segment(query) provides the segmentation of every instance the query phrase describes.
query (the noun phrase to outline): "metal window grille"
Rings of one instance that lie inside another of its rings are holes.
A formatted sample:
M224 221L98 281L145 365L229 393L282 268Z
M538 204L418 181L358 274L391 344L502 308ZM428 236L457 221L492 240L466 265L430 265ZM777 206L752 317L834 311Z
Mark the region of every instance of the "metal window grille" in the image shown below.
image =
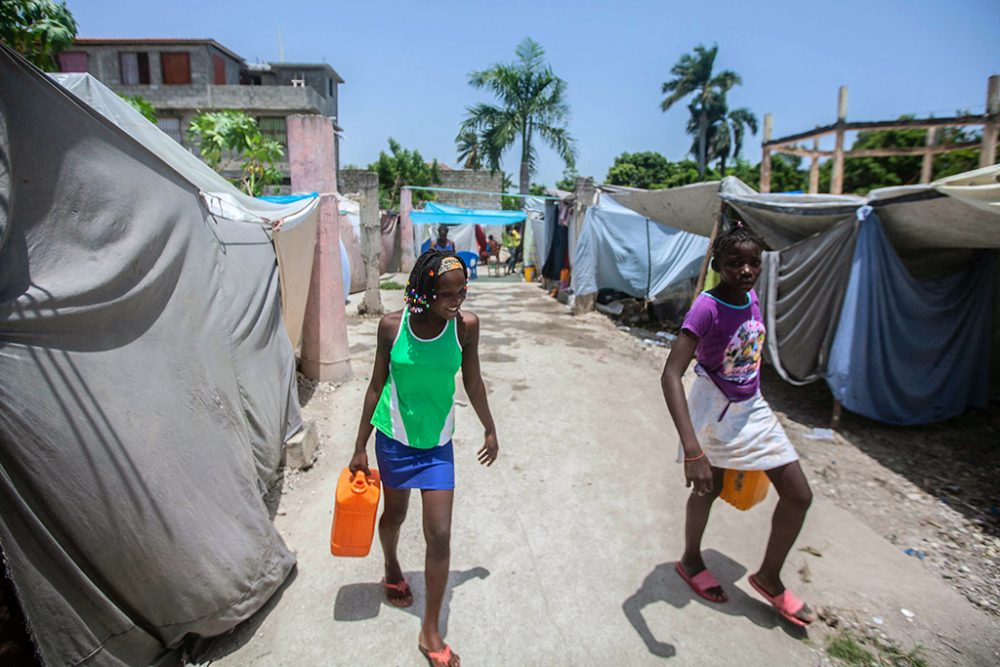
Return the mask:
M275 141L287 149L287 129L285 117L259 117L258 124L263 138Z

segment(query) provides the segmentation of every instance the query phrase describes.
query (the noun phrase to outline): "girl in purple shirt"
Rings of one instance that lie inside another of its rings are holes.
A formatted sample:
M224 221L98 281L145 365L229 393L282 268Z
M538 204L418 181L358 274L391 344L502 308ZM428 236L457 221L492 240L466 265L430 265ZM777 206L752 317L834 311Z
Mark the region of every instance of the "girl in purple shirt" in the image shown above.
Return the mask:
M720 285L697 296L666 362L661 381L666 402L680 437L679 460L683 460L687 487L693 487L686 509L685 551L675 570L698 595L712 602L725 603L728 597L701 557L701 542L711 509L722 488L724 470L764 470L779 495L763 563L748 581L787 620L802 627L816 620L813 611L784 586L779 576L786 558L801 529L812 495L795 451L772 410L760 394L760 369L765 330L754 286L761 271L762 240L740 221L733 229L715 239L711 266L721 277ZM695 357L695 379L686 398L681 378Z

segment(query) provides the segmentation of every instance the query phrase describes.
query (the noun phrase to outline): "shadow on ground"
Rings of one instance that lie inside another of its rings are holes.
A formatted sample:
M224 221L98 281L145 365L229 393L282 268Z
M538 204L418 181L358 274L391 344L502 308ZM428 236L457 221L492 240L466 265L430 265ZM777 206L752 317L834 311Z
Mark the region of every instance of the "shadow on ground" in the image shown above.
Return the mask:
M352 583L341 587L336 596L334 608L334 618L338 621L360 621L375 618L380 612L383 605L392 607L386 599L381 582ZM447 634L450 605L453 589L473 579L486 579L491 573L482 566L463 571L450 571L441 614L441 627L443 636ZM426 597L426 589L423 571L412 571L403 573L413 592L414 601L413 605L402 610L420 619L423 617Z
M758 626L769 629L780 626L786 633L797 639L807 638L807 631L782 620L768 604L751 597L735 586L735 582L746 574L746 568L727 556L715 550L706 550L703 555L707 566L722 584L729 598L728 602L720 604L710 602L697 595L676 573L674 561L658 565L647 575L639 589L622 604L624 614L645 644L651 654L664 658L674 657L677 652L675 646L654 635L644 615L644 609L662 601L681 610L691 603L701 604L721 614L745 617Z
M1000 449L996 445L1000 431L1000 411L994 402L989 409L972 411L947 421L917 426L895 426L874 421L844 410L839 433L855 447L978 524L988 533L1000 537L1000 485L996 484L995 470L1000 469ZM761 385L764 396L773 407L795 421L810 427L829 428L832 414L833 398L826 384L821 381L797 388L782 381L771 367L766 367Z
M191 641L185 648L187 659L184 664L201 664L206 665L214 661L219 660L235 652L251 641L259 628L270 613L279 605L284 593L293 583L297 579L298 569L294 567L290 574L283 583L264 605L252 616L225 634L210 638L201 638Z

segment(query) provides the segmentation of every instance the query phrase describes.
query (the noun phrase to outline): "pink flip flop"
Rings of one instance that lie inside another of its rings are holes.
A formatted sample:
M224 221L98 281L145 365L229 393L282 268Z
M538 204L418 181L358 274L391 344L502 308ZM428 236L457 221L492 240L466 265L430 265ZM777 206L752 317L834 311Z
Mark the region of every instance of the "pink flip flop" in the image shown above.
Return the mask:
M796 616L796 615L806 604L787 588L780 595L774 596L768 593L759 583L754 575L749 575L748 580L752 587L773 606L780 615L790 622L800 627L806 627L811 623L804 621Z
M453 654L451 647L446 644L438 651L431 651L418 643L418 648L427 660L431 667L438 667L439 665L445 667L450 667L453 656L457 658L457 654Z
M721 584L711 573L707 568L693 576L688 575L680 561L675 563L675 569L679 575L690 587L695 593L704 599L714 603L724 603L728 601L728 596L723 592L721 599L714 598L706 592L713 588L721 588Z

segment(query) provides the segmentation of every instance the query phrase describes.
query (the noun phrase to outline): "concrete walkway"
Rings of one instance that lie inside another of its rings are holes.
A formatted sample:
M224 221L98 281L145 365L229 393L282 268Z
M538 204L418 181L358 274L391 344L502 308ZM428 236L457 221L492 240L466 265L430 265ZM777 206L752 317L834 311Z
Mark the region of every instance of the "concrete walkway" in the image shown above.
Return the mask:
M453 535L452 573L444 623L448 639L467 665L817 665L826 660L806 634L782 623L745 582L761 558L774 497L745 514L719 503L706 537L707 561L731 595L729 604L713 605L696 598L671 570L681 551L685 492L681 468L673 463L677 438L661 397L658 380L666 351L646 349L598 315L574 318L535 286L474 283L467 307L482 317L481 358L501 444L501 459L489 470L475 463L481 430L472 407L460 402L455 442L458 484ZM214 648L211 655L219 665L425 665L415 646L424 596L419 496L415 496L401 542L401 556L416 597L415 607L403 611L384 604L380 587L382 560L377 542L367 559L334 559L328 551L334 485L351 452L374 351L375 320L351 320L350 337L355 379L322 397L317 392L307 410L321 427L324 455L283 499L276 525L299 558L298 572L268 609ZM818 497L784 573L786 582L813 605L865 610L883 617L885 632L905 646L924 645L931 664L998 664L1000 627L949 587L851 515ZM903 607L916 615L912 621L900 614ZM399 307L398 295L388 295L391 306ZM822 556L798 550L807 546Z

